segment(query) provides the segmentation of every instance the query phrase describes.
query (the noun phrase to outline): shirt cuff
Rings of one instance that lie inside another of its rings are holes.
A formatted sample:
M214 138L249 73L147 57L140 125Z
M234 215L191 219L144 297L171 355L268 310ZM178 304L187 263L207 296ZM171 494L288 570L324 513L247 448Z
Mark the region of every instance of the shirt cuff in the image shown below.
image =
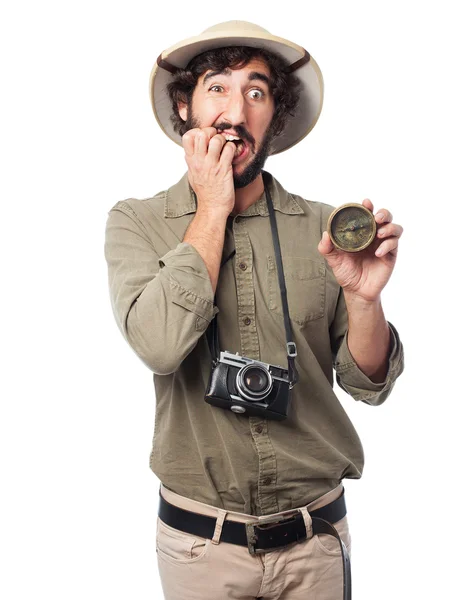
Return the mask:
M190 244L183 242L159 259L159 264L163 274L165 270L170 279L170 290L172 302L209 321L219 312L213 301L214 297L212 286L206 265L198 251Z
M402 373L404 366L404 356L403 347L396 329L389 321L388 323L390 330L390 348L387 374L384 381L380 383L374 382L360 370L350 352L347 342L347 332L344 337L336 358L335 367L338 383L341 387L355 399L373 405L377 405L382 403L390 393L398 376Z

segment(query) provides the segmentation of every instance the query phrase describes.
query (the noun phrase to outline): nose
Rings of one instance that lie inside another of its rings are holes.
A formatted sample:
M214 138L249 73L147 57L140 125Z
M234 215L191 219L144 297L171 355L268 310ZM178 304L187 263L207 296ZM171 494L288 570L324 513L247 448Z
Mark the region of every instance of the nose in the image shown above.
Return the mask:
M224 120L234 126L238 125L245 124L246 120L245 109L245 102L243 94L240 92L233 92L227 99L227 103L223 114Z

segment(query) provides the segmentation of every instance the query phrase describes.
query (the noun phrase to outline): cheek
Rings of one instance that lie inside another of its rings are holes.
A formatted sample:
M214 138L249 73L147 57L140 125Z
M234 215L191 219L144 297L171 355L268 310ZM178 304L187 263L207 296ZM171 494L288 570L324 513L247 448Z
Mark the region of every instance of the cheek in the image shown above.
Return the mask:
M197 118L201 125L201 127L207 127L212 125L216 120L220 112L220 108L215 101L205 97L204 93L196 88L193 94L192 101L192 115Z
M256 119L258 127L263 130L263 134L267 130L271 123L275 113L273 104L269 107L265 107L264 110L260 111L258 115L256 115Z
M255 125L256 137L259 141L261 143L271 123L273 114L268 116L260 116L254 121Z
M223 112L222 107L215 102L210 103L206 103L203 107L199 112L199 116L201 121L204 125L202 126L212 126L217 123L221 123L221 115Z

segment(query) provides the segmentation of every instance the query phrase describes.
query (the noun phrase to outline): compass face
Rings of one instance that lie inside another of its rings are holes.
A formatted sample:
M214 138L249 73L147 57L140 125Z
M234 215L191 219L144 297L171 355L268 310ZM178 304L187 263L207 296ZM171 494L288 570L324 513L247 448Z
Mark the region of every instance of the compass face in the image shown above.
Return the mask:
M328 232L333 243L338 248L347 252L357 252L366 248L372 242L375 237L376 231L376 224L373 214L366 208L362 204L344 204L338 208L332 213L328 222Z

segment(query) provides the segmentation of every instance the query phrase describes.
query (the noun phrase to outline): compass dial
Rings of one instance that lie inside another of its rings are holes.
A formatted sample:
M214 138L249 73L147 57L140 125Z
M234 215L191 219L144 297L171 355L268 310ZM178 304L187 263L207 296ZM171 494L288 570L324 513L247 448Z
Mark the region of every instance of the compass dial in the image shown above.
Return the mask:
M330 216L327 227L328 233L335 247L346 252L357 252L362 250L369 246L374 239L376 234L376 224L373 214L363 205L352 203L339 206Z

